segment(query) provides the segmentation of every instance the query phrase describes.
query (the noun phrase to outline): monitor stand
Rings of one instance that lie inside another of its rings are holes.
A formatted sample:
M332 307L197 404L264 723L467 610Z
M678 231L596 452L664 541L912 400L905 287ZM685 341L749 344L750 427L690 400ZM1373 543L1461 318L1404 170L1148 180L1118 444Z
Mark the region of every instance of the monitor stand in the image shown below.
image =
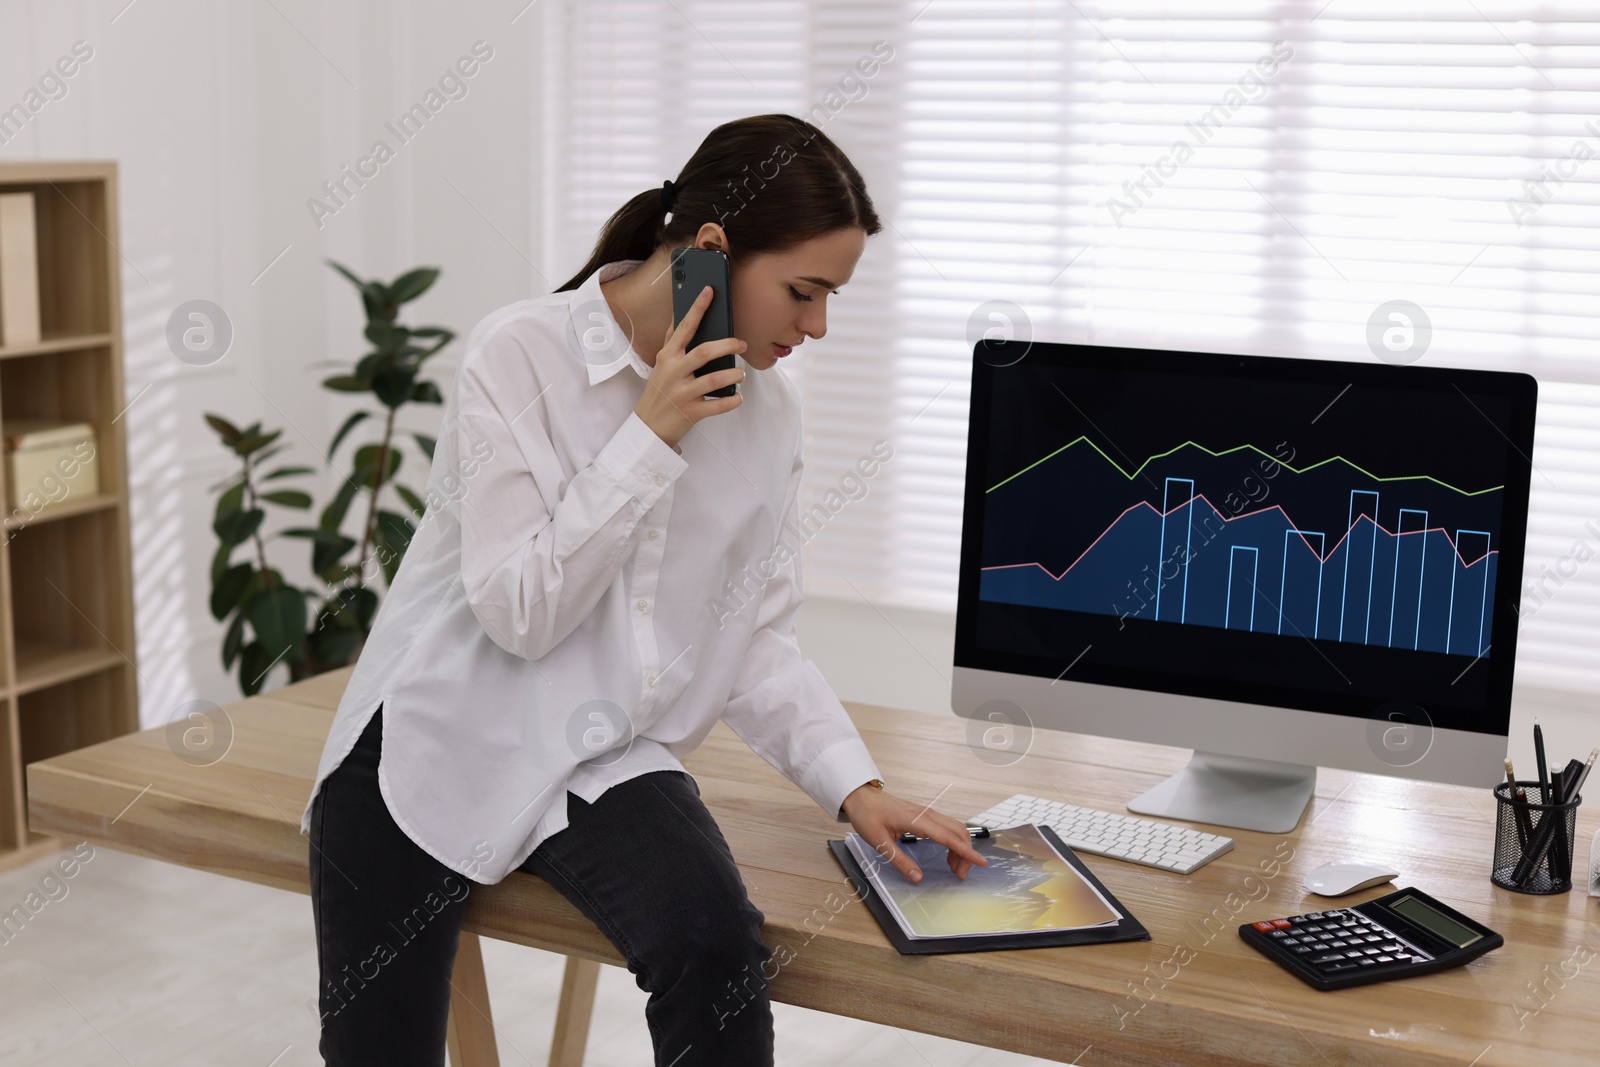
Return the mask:
M1316 782L1317 767L1196 751L1184 769L1128 803L1127 808L1135 813L1264 832L1286 833L1296 827L1311 798Z

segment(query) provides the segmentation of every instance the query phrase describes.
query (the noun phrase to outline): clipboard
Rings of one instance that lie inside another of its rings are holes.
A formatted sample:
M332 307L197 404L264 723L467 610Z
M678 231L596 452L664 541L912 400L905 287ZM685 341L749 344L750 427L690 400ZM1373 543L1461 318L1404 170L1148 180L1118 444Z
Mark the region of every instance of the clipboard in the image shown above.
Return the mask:
M1113 924L1085 929L1011 933L918 939L908 938L890 910L862 871L843 839L828 839L827 845L890 942L901 954L918 955L1075 945L1152 939L1150 933L1061 840L1049 826L1038 824L1039 831L1079 874L1106 898L1124 918Z

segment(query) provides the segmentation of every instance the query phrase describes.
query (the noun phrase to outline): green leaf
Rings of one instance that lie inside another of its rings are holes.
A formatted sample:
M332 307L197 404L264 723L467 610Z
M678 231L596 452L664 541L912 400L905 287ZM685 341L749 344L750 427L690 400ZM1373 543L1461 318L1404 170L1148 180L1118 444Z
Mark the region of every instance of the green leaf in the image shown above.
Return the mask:
M253 575L244 592L241 602L241 606L246 608L260 595L266 591L283 586L285 582L280 572L270 567L265 570L259 570Z
M234 544L224 543L219 546L214 555L211 566L210 579L213 584L219 581L228 568Z
M415 531L415 526L407 516L381 508L377 513L375 529L383 531L390 544L396 546L407 545Z
M351 375L338 375L324 379L322 385L327 388L338 391L347 392L365 392L369 390L369 384Z
M314 527L289 529L282 531L283 536L306 538L315 542L313 548L312 571L326 579L324 572L339 561L349 549L355 547L357 542L333 529Z
M348 539L335 530L318 527L299 527L280 531L280 536L304 538L329 544Z
M314 572L320 575L339 564L348 551L357 546L357 541L340 534L335 542L319 542L314 546L312 565ZM341 578L331 580L343 580Z
M312 498L308 493L298 490L281 490L260 494L260 499L284 506L300 509L309 509L312 503Z
M348 610L353 610L360 629L370 632L379 604L379 597L374 591L364 587L341 590L340 597L348 606Z
M242 439L234 446L236 453L242 456L247 456L269 445L283 433L281 429L267 434L263 434L247 431Z
M234 615L233 620L225 636L222 651L222 661L225 670L231 668L240 651L244 632L244 612L239 612Z
M331 566L325 570L318 572L318 577L330 585L336 585L355 577L362 573L362 568L357 564L344 564L336 566ZM355 542L351 541L352 547Z
M428 359L435 355L449 343L455 335L446 331L447 335L441 338L433 344L422 351L416 362L419 366Z
M231 423L219 416L209 413L204 413L204 419L219 435L224 443L230 447L234 446L243 435L241 431Z
M367 283L363 280L359 278L346 268L335 261L329 259L325 261L350 281L359 290L365 289Z
M287 477L316 473L315 468L300 466L280 468L260 477L260 481L272 480Z
M363 335L382 351L392 353L404 345L411 334L410 330L403 326L379 320L368 324Z
M330 464L333 456L337 453L338 447L344 438L356 425L369 416L369 411L357 411L350 415L340 427L335 436L329 449L328 455Z
M252 462L258 466L287 448L287 445L280 444L265 450L254 456Z
M359 278L349 270L335 261L328 258L327 263L338 271L360 291L366 315L369 320L392 319L394 315L387 308L391 301L391 296L387 287L375 280L365 281Z
M430 380L423 380L415 383L410 395L410 399L418 403L440 404L444 402L436 383Z
M321 663L335 667L346 666L352 661L361 645L365 635L360 631L339 629L318 631L311 636L310 641L313 653Z
M223 575L222 579L214 584L210 600L210 609L213 617L219 621L225 618L239 606L242 596L254 573L254 567L247 562L232 567Z
M369 471L376 471L381 445L366 445L357 451L355 458L356 466L365 468ZM401 464L402 453L391 445L387 457L387 472L381 480L385 485L394 477ZM378 487L369 472L366 484L372 487Z
M409 367L393 367L376 372L372 382L372 391L385 406L396 409L409 398L415 385L415 370Z
M394 487L396 491L412 509L414 514L420 518L426 511L425 502L413 491L405 486L396 484Z
M215 518L220 519L224 516L241 511L245 489L245 482L241 479L237 484L220 495L217 501L215 513Z
M370 480L372 468L358 464L350 476L341 483L332 502L325 508L318 525L327 530L337 530L342 524L349 506L356 493Z
M286 585L277 585L264 591L249 603L246 609L248 620L259 644L269 661L288 656L304 643L306 635L306 605L301 591Z
M246 696L256 695L264 685L266 673L273 662L273 658L265 653L262 646L255 641L243 646L239 663L239 680L242 693Z
M414 533L414 526L406 517L386 510L379 510L374 532L374 541L390 550L384 553L381 561L387 583L392 587L397 572Z
M412 435L421 449L428 457L431 463L435 453L436 443L435 437L418 433Z
M433 284L440 272L438 268L418 268L399 277L389 287L389 297L396 304L403 304L412 300L419 296Z
M319 630L344 629L365 633L369 628L378 604L377 594L363 586L348 586L340 589L320 605L317 623Z
M244 511L239 511L217 518L213 524L213 530L224 544L231 546L241 544L256 532L265 516L265 511L257 507Z

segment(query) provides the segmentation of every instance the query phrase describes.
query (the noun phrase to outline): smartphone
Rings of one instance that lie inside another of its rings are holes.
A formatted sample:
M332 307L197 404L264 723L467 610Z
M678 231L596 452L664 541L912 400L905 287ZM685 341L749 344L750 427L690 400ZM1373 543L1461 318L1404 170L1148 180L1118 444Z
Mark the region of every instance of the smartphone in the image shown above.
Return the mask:
M685 348L689 352L702 343L733 337L730 294L731 284L729 261L725 253L715 249L675 248L671 258L674 327L680 323L706 285L713 287L712 300L702 315L697 329ZM693 371L698 376L735 367L734 355L730 353L710 360ZM704 394L713 397L724 397L736 394L736 383Z

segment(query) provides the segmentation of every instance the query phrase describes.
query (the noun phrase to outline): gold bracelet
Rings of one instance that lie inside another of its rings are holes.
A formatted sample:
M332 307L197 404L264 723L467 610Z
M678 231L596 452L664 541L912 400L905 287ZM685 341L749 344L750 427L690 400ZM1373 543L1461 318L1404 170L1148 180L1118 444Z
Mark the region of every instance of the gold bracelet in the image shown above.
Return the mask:
M884 783L879 779L875 778L863 784L879 790L884 790ZM843 816L844 812L841 804L840 815Z

